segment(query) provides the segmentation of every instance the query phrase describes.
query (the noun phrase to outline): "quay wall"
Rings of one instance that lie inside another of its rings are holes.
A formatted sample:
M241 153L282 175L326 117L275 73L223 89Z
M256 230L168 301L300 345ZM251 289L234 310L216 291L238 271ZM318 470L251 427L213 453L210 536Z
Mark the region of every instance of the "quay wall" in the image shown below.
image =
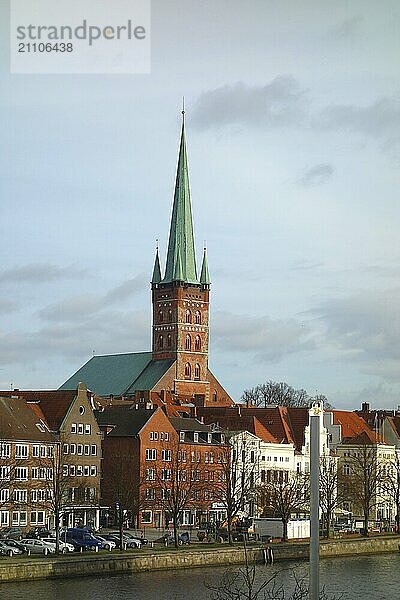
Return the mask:
M26 558L20 557L13 559L5 558L0 561L0 582L105 575L120 573L131 573L144 571L167 570L181 568L192 568L206 566L225 566L245 563L244 548L223 546L217 549L208 549L202 546L195 548L176 550L151 551L150 549L133 554L90 554L36 558ZM320 553L321 558L351 555L364 555L398 551L400 538L394 537L368 539L325 541L321 542ZM280 544L271 544L273 551L275 563L291 559L299 560L309 558L309 544L300 542ZM249 547L247 551L249 561L264 562L264 546Z

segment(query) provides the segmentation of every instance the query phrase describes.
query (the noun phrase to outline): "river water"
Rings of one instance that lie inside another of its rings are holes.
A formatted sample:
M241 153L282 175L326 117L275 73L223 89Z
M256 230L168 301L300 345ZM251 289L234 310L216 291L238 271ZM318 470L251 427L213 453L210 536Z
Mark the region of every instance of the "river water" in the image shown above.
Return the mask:
M219 586L227 569L218 567L161 572L151 572L128 575L111 576L1 584L0 591L0 598L6 600L146 600L209 600L212 595L209 586ZM375 556L322 559L320 569L321 584L328 596L334 594L342 600L400 600L400 554L385 554ZM257 566L258 581L270 576L275 571L283 569L277 576L277 580L288 592L293 584L293 573L299 578L308 576L306 562L290 561L273 566ZM239 567L231 567L232 572Z

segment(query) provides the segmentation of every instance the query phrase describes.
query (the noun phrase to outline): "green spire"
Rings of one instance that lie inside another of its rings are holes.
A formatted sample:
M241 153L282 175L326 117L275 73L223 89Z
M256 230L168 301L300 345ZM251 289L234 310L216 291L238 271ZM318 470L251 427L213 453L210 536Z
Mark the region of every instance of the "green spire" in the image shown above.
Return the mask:
M165 273L162 283L170 283L178 280L176 275L180 275L179 280L187 283L198 284L195 256L195 252L189 182L185 139L184 120L183 119L178 163L173 206L170 229L168 249Z
M161 281L161 273L159 257L158 246L157 245L156 251L156 255L154 265L152 278L151 283L154 284L159 284Z
M201 272L200 283L204 285L209 285L211 284L208 267L206 252L206 248L204 248L203 258Z

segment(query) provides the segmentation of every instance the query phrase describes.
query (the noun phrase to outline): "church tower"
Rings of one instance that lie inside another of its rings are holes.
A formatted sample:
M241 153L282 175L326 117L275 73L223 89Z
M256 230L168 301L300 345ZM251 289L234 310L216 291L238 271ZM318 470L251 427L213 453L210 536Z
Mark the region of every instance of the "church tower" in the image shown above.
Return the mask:
M204 251L200 279L197 274L193 228L188 171L185 137L184 110L182 112L183 118L178 162L165 272L162 277L158 248L156 254L152 280L153 323L152 328L152 360L174 359L175 363L174 394L183 397L195 397L207 402L210 395L210 385L208 379L209 305L210 281L205 248Z

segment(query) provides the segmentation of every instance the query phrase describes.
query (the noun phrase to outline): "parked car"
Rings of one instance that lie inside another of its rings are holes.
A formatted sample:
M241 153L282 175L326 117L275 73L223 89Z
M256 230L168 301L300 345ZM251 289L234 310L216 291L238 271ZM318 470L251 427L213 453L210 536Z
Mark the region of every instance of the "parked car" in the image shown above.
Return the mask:
M60 539L59 542L59 549L62 553L73 552L75 549L74 545L70 543L66 542L65 542ZM56 550L56 538L54 537L48 537L44 538L40 538L43 539L41 540L51 545L54 546L54 550Z
M24 533L21 528L17 527L10 527L3 530L2 530L1 534L1 538L4 539L9 539L20 540L24 537Z
M9 539L5 540L0 540L2 541L6 541L7 545L10 546L11 546L20 550L23 552L25 552L25 548L22 546L20 542L12 539Z
M136 548L140 549L142 546L142 540L139 538L129 535L125 532L123 534L123 541L124 545L128 548ZM119 532L111 532L108 537L110 537L117 543L119 548L120 539L120 535Z
M68 528L66 532L62 532L60 536L61 540L69 543L73 544L75 549L78 550L82 549L85 550L95 550L96 548L100 549L102 545L100 541L94 536L85 529L83 528Z
M101 548L107 550L112 550L116 548L117 544L115 540L111 539L109 539L109 536L106 537L98 535L95 535L96 539L98 539L101 543L102 544Z
M16 547L9 544L7 540L0 540L0 554L10 556L10 557L16 555L21 554L24 552L22 550Z
M25 549L28 552L32 554L43 554L45 557L49 554L55 554L55 547L40 539L25 538L21 540L21 544Z

